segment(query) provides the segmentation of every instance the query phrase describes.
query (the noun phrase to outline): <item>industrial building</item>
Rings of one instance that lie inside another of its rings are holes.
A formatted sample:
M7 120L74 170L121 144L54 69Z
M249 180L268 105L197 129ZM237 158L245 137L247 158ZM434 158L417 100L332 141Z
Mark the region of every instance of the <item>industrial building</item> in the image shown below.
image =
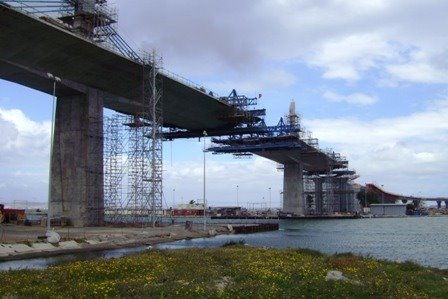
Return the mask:
M406 216L406 204L372 204L368 207L370 207L370 211L372 215L376 217L393 216Z

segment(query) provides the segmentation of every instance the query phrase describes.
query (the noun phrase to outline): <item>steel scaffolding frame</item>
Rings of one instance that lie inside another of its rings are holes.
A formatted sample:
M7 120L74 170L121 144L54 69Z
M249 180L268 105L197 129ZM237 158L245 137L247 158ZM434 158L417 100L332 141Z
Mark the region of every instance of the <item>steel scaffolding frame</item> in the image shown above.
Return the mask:
M113 114L113 115L104 119L104 191L105 217L107 222L117 223L124 222L124 215L123 210L125 206L123 198L123 188L124 172L127 160L124 158L127 136L126 136L123 124L128 121L128 116L117 114Z
M145 137L149 138L150 158L150 174L148 178L149 182L149 208L152 226L155 226L157 221L162 214L163 206L163 121L162 80L157 75L162 63L161 58L157 57L154 50L151 55L147 55L144 64L144 100L149 108L149 114L147 118L150 122L148 133Z
M142 110L138 115L132 116L116 115L109 119L105 126L106 143L105 159L105 198L107 215L110 222L121 222L156 225L162 215L163 189L163 159L162 128L163 124L162 113L162 80L157 76L160 60L153 51L152 55L146 55L143 66L143 83ZM126 163L123 163L122 155L126 155ZM125 186L125 192L123 192L122 186Z
M90 195L87 199L86 210L86 216L89 221L89 225L102 225L104 222L104 214L103 189L98 190L97 186L101 186L104 170L102 167L101 161L103 156L103 139L104 141L103 132L103 117L97 117L89 115L89 119L87 131L87 155L88 159L85 166L87 175L86 182L86 193ZM91 190L96 190L96 192L92 192Z

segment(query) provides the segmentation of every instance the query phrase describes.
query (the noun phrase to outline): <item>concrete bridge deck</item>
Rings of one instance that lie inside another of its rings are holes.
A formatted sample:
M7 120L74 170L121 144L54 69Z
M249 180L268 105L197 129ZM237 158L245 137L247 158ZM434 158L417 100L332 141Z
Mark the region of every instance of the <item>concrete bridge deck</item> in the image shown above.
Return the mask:
M0 78L47 93L52 94L53 83L47 78L47 71L62 79L62 83L57 88L56 93L57 97L85 94L90 87L103 92L104 107L127 114L134 114L140 110L142 99L142 65L95 44L58 26L49 23L43 20L32 17L0 3ZM191 130L224 128L233 126L230 120L223 117L230 114L234 109L227 104L197 89L184 84L166 75L160 74L163 78L163 113L164 125L182 128Z
M142 103L143 65L124 57L70 32L61 25L56 25L20 12L0 2L0 78L50 94L53 94L53 81L48 79L47 72L59 77L62 81L57 84L56 94L58 98L54 144L57 144L52 156L51 201L54 214L75 219L75 226L97 225L102 223L104 208L103 183L103 160L102 107L133 115L141 112ZM163 114L164 126L180 128L192 131L233 129L235 124L234 114L241 111L199 89L185 84L169 76L159 73L163 82ZM338 162L324 153L303 143L303 148L295 150L263 151L253 153L285 165L284 188L286 206L288 211L298 214L303 214L303 185L301 181L303 170L314 172L325 171L330 168L337 168ZM99 120L93 124L92 119Z

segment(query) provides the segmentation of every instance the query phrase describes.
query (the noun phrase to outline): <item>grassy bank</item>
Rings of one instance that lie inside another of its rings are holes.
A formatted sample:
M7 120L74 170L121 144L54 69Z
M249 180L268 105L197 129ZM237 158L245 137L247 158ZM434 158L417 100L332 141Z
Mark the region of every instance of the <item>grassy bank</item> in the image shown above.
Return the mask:
M78 262L52 267L46 270L23 270L0 273L0 297L9 295L20 298L113 298L117 297L136 298L168 298L172 297L191 298L221 297L226 298L332 298L392 297L397 298L448 298L448 271L424 268L408 262L400 264L356 257L348 254L329 256L306 250L268 250L238 246L231 246L226 248L152 251L146 253L118 259ZM329 270L337 270L343 273L345 280L325 280Z

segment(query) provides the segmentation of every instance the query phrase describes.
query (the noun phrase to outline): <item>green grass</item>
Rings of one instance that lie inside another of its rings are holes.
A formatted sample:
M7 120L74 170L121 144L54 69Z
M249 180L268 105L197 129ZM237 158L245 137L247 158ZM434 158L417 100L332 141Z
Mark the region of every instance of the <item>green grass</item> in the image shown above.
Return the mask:
M88 261L81 261L52 267L46 270L28 270L12 271L0 273L0 298L89 298L279 298L448 298L448 271L421 267L411 262L397 263L358 257L351 254L325 255L309 250L283 250L252 248L240 246L227 246L222 248L207 249L157 250L117 259ZM340 270L349 281L325 281L328 270Z

